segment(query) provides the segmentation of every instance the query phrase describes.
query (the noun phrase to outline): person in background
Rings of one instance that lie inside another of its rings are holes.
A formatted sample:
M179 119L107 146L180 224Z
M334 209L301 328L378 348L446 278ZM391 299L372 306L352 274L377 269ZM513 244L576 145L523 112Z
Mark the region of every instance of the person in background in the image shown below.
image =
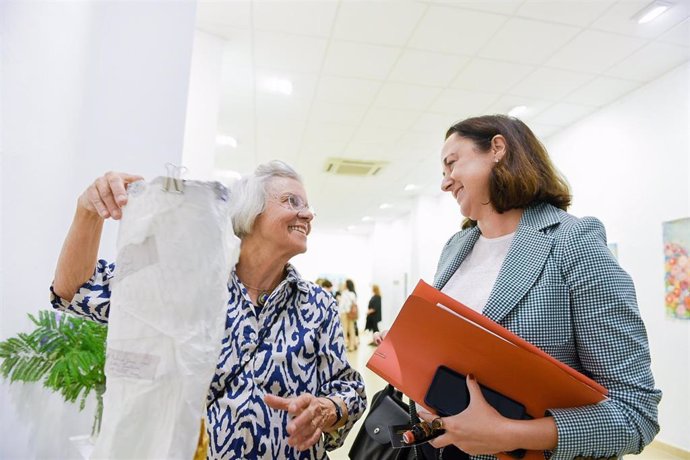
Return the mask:
M356 330L356 319L351 317L350 313L353 306L357 304L357 298L355 290L354 283L351 279L345 279L347 280L343 283L339 292L338 301L338 306L341 322L343 325L346 343L348 351L355 351L358 346L358 336Z
M655 386L646 331L638 308L633 282L607 247L604 225L594 217L578 218L566 212L571 202L570 188L553 166L545 148L523 121L504 115L473 117L449 127L441 154L443 177L440 188L455 199L465 220L463 229L450 238L442 250L434 282L435 287L481 313L609 389L609 398L599 404L580 407L552 407L541 417L530 420L514 420L503 417L487 403L476 380L468 375L469 407L457 415L439 418L445 433L430 442L430 446L442 449L442 458L490 458L494 454L518 449L543 450L553 460L580 458L613 458L640 453L659 431L658 408L662 393ZM419 415L429 422L437 417L422 410Z
M365 327L365 330L369 331L373 334L379 332L379 327L378 325L381 320L381 298L379 285L375 284L371 286L373 294L369 301L367 312ZM369 345L375 345L373 338Z
M334 296L333 289L333 285L330 280L327 279L323 279L321 285L324 290L325 291Z
M327 459L327 452L341 446L352 427L366 409L366 398L363 378L348 364L335 299L320 287L303 279L289 261L293 256L305 252L314 214L309 206L301 177L284 162L272 161L257 168L254 174L243 177L231 188L233 230L241 240L240 258L228 282L228 304L225 336L215 375L210 384L206 425L210 440L207 455L208 459L261 458ZM126 187L142 177L121 173L108 173L95 181L78 199L76 213L62 249L51 290L52 306L105 323L108 319L111 283L117 275L114 265L96 258L104 219L120 219L127 200ZM256 341L263 331L270 339ZM242 364L246 356L251 356L247 366Z

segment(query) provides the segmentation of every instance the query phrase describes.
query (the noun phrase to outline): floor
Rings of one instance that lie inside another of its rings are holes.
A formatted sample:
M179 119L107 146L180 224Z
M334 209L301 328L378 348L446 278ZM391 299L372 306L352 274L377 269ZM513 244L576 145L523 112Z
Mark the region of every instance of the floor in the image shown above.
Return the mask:
M353 366L359 370L365 381L367 396L370 401L374 394L385 386L386 382L367 368L366 363L374 348L366 345L358 347L360 348L356 351L348 353L348 358ZM684 455L677 455L666 450L663 445L658 445L653 442L639 455L631 455L624 457L629 460L679 460L690 459L690 454ZM328 457L332 460L349 460L348 454L351 444L360 428L364 415L354 427L350 434L346 439L344 446L330 453ZM362 342L367 343L366 339Z

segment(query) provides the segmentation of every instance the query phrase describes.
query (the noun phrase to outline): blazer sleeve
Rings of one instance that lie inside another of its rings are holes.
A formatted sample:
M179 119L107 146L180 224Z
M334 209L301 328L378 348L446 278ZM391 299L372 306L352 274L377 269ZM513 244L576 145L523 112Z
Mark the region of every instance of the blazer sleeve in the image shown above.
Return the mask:
M582 218L569 229L562 243L561 268L571 299L571 314L577 353L585 373L609 390L609 398L599 404L569 409L552 409L548 412L554 416L558 431L558 445L553 454L552 459L571 459L578 456L589 457L607 457L639 452L652 440L659 430L657 409L662 393L656 389L650 366L651 359L646 331L638 309L634 286L630 277L619 265L607 247L604 227L596 218Z

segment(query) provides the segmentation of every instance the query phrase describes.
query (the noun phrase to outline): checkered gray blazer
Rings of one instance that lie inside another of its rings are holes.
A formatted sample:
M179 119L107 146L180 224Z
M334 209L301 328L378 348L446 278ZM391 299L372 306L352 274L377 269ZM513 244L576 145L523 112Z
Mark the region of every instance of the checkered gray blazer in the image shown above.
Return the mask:
M600 221L591 217L579 219L549 204L537 204L525 210L508 253L482 313L547 352L552 356L594 379L609 390L609 399L596 405L573 408L554 408L549 411L556 421L558 432L558 444L551 459L572 459L578 456L600 458L640 452L658 433L657 408L662 393L654 387L646 331L638 310L634 287L630 277L618 264L606 245L605 229ZM434 282L435 288L442 288L467 256L480 235L479 228L461 230L449 240L442 251Z

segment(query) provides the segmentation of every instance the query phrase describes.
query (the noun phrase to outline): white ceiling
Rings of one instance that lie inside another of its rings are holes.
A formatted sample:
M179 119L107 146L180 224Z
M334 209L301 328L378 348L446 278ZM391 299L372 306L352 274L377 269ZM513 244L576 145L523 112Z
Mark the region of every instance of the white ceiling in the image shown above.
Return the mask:
M274 1L199 2L197 23L200 30L222 37L226 42L223 63L222 96L218 132L238 139L237 148L217 146L216 168L249 173L261 162L279 158L293 165L304 177L310 201L318 211L317 227L365 232L371 224L362 222L364 215L385 221L408 211L412 198L419 193L437 193L440 181L439 151L446 129L454 122L475 114L505 113L516 105L526 105L529 111L520 117L543 139L690 59L690 0L672 0L673 6L653 22L641 25L631 18L651 2L647 0L498 0L436 1L414 0L376 1L348 0ZM322 171L328 157L389 161L388 165L375 177L336 176ZM294 90L290 96L266 92L261 83L266 76L290 79ZM415 191L403 191L407 183L421 187ZM393 205L388 209L378 208L384 201Z

